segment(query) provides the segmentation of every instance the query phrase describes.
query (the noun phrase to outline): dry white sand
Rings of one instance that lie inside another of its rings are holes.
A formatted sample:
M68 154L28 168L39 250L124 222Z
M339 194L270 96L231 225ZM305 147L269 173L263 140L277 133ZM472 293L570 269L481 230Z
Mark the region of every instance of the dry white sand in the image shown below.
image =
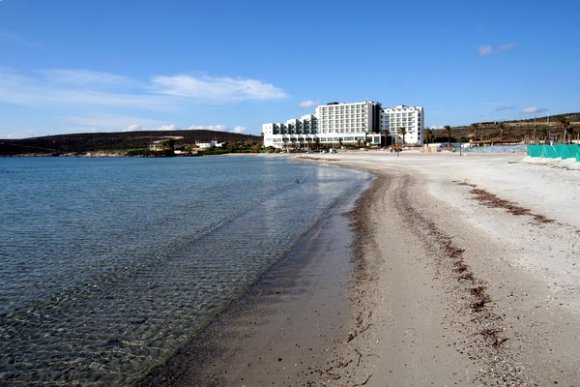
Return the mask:
M373 171L378 177L371 193L360 203L356 222L361 234L359 242L361 253L357 284L353 289L354 318L343 351L326 371L326 379L319 382L329 385L401 386L486 385L502 386L551 385L579 386L580 379L580 171L521 162L522 155L496 155L418 154L403 152L400 157L385 152L355 152L310 157L345 166Z

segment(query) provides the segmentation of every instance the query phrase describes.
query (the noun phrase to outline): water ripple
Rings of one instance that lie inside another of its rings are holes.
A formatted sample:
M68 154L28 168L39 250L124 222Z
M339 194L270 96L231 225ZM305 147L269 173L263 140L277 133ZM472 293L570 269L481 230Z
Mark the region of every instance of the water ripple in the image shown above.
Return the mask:
M0 246L0 337L3 347L0 357L0 382L6 384L127 385L133 383L149 369L160 363L207 324L215 315L237 298L269 267L289 250L300 236L310 228L338 198L364 178L363 174L330 168L254 158L214 158L203 160L50 160L40 165L36 160L10 160L10 184L1 184L0 192L6 200L0 210L2 232L6 237ZM303 184L294 183L298 176L304 180Z

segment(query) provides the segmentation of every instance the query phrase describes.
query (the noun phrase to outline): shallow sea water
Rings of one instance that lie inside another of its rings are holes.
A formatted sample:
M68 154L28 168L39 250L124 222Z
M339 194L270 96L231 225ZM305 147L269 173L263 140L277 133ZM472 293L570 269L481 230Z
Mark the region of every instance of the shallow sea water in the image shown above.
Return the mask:
M253 284L262 273L289 251L299 238L315 224L333 204L346 195L351 195L370 178L364 173L325 166L298 163L276 158L248 157L208 157L202 158L148 159L17 158L0 160L0 343L0 384L130 385L168 357Z

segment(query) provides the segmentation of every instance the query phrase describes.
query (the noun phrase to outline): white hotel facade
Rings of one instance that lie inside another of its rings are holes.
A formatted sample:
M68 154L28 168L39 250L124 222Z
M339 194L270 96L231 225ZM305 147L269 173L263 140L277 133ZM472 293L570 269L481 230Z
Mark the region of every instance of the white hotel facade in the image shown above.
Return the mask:
M267 123L262 125L265 147L271 146L277 148L308 148L317 143L328 145L334 144L371 145L382 145L382 138L391 137L391 142L402 143L401 128L405 129L404 143L409 144L423 144L424 112L422 107L400 105L392 108L382 108L380 103L372 101L363 102L347 103L333 102L316 107L315 114L305 115L297 119L291 119L283 123Z

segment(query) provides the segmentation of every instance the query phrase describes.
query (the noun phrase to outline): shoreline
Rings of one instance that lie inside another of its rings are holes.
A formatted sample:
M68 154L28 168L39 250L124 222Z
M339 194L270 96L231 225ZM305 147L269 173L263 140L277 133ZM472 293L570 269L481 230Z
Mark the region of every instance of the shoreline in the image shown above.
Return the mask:
M354 238L352 266L339 278L320 268L316 276L300 270L317 260L311 246L302 251L299 261L284 260L265 277L290 284L302 275L336 286L343 279L340 297L325 297L329 319L333 311L342 310L311 334L308 324L300 327L292 322L302 316L309 298L321 298L312 282L301 288L294 284L278 294L270 279L265 288L258 284L251 295L210 331L202 355L194 359L198 343L192 343L188 354L157 375L171 376L174 371L181 372L179 379L148 379L155 382L141 385L299 385L318 386L451 385L526 386L555 384L575 386L580 377L580 338L576 333L580 326L580 257L580 234L578 185L580 178L575 170L553 169L521 162L518 155L471 155L465 159L455 155L406 155L368 154L311 155L295 159L366 171L376 177L348 214ZM324 229L321 221L307 239L316 246ZM293 343L307 332L308 348ZM283 351L286 346L292 347L289 364L286 356L272 355ZM295 302L288 312L285 307L288 300ZM285 265L295 265L292 270L284 270Z
M332 354L339 353L350 316L349 291L353 276L353 256L352 245L355 236L349 215L358 199L366 194L366 187L359 187L339 199L319 221L297 241L289 253L263 274L258 280L239 300L235 301L197 336L183 346L161 365L151 370L138 382L137 386L223 386L244 385L253 386L279 384L283 380L286 385L316 385L327 368Z

